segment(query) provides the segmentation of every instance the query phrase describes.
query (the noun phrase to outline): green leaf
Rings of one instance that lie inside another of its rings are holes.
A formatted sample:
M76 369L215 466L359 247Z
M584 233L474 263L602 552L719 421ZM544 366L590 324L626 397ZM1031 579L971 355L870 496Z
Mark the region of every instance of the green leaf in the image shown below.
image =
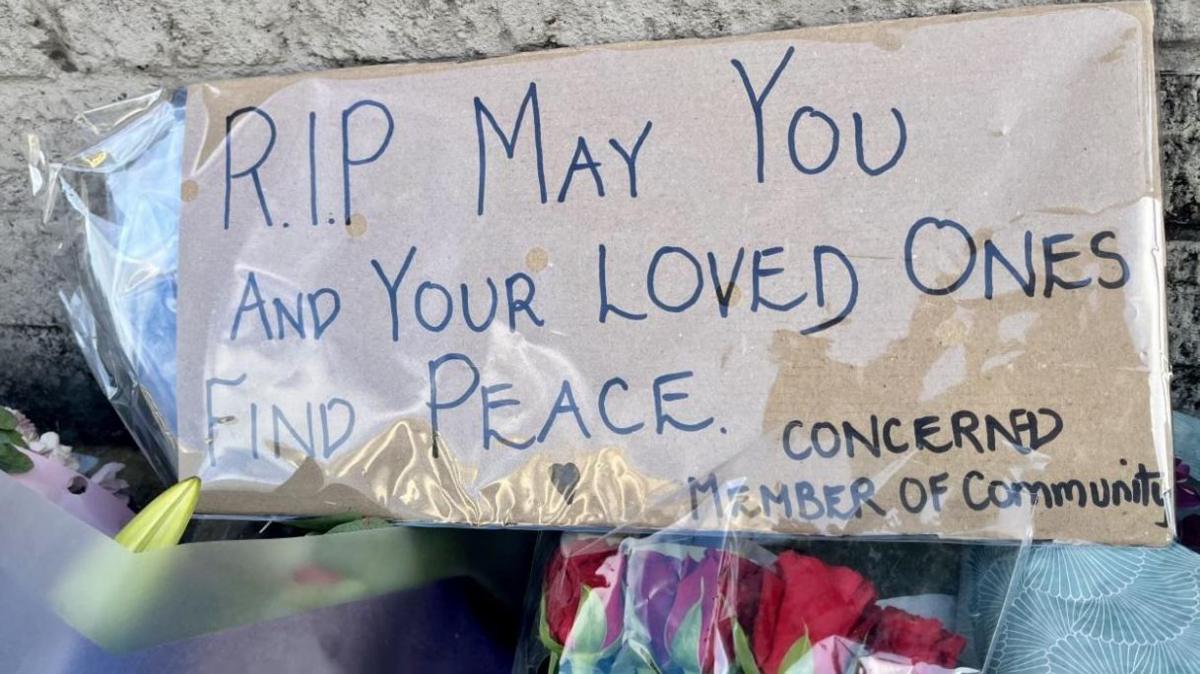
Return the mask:
M324 533L329 534L344 533L384 528L391 526L387 520L377 517L363 517L351 521L342 523L334 526Z
M599 654L604 648L604 643L608 634L607 614L601 595L585 586L581 586L581 599L575 620L563 651L575 654Z
M811 650L811 644L807 634L794 643L789 649L781 662L778 674L812 674L813 668L813 662L811 658L805 658Z
M173 485L153 500L116 535L115 540L121 545L134 552L141 552L171 547L179 542L193 513L198 500L201 482L198 477L192 477Z
M0 471L12 474L19 474L28 472L34 468L32 459L10 443L0 439Z
M539 637L540 642L555 656L555 662L557 662L557 656L561 655L563 647L555 641L553 636L550 632L546 610L546 597L544 592L539 605L538 623Z
M0 407L0 430L6 430L11 431L16 429L18 423L16 416L7 409L1 406Z
M744 674L762 674L756 663L754 655L747 636L741 625L735 618L732 622L732 633L735 658L738 665Z
M700 642L702 626L702 619L701 602L697 602L686 613L670 646L670 654L673 662L677 664L686 672L699 673L701 669L700 654Z
M0 429L0 442L5 442L23 448L29 448L23 436L18 431L12 430L4 430Z
M287 520L287 525L315 533L325 533L336 526L357 520L362 519L361 515L351 513L336 515L302 518Z

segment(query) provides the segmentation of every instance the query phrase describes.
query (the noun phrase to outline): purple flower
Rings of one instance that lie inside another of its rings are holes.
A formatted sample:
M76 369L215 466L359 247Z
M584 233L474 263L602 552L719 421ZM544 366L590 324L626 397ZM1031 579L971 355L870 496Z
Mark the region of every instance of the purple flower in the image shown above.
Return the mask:
M665 636L668 618L675 603L676 596L681 579L689 574L696 567L696 562L689 557L680 558L653 551L645 551L643 555L642 573L636 590L637 612L649 633L651 641L650 645L653 657L660 665L670 661L669 650Z
M1180 543L1196 552L1200 552L1200 514L1194 514L1183 518L1179 523L1178 531Z
M635 553L641 560L639 576L629 579L634 612L644 627L649 639L647 657L652 658L658 671L700 674L728 671L734 661L733 624L741 613L751 617L763 574L756 564L728 551L690 547L677 556L649 549Z
M681 578L663 630L663 642L675 662L693 665L687 671L707 671L703 665L711 665L711 648L714 631L714 611L717 598L719 564L719 554L716 550L708 549L700 561L692 564L691 571Z
M1176 457L1175 462L1175 492L1177 509L1182 510L1200 507L1200 491L1190 478L1190 466Z

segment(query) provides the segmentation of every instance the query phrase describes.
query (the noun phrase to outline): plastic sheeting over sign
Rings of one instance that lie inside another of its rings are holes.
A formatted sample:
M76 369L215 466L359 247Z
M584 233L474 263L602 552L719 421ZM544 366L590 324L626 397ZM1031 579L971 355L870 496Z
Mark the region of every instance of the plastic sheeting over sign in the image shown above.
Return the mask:
M1163 301L1163 254L1151 14L1145 2L1043 8L780 32L724 39L609 46L455 64L395 65L193 85L172 98L150 98L92 115L87 148L56 162L38 145L32 154L50 220L67 220L77 283L64 292L78 334L110 396L165 471L204 480L201 509L214 513L304 515L352 511L427 523L609 529L618 525L812 534L931 534L953 538L1010 538L1032 506L1035 538L1164 545L1170 538L1170 429Z

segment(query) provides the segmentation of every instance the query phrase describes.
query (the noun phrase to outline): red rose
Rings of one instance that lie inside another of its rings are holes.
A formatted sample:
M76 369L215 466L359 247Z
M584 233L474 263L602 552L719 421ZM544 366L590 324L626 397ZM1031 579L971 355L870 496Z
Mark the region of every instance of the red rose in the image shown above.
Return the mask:
M949 668L955 667L966 642L963 637L945 630L939 620L932 618L923 618L893 607L886 607L878 612L877 621L867 641L868 648L873 652L881 652L904 656L914 661Z
M732 624L734 620L749 634L753 627L756 608L759 605L764 578L772 574L756 563L738 555L727 554L723 556L719 582L721 590L718 609L718 629L723 644L732 644Z
M622 554L602 539L580 539L562 543L556 550L547 569L543 598L542 640L551 651L573 651L582 657L598 656L616 641L622 629L623 593L621 588Z
M864 611L876 599L876 591L872 584L850 568L828 566L816 558L799 554L793 551L785 551L777 558L778 575L763 573L761 597L752 635L754 656L765 674L778 674L781 664L794 648L803 649L803 643L813 644L831 636L855 637Z

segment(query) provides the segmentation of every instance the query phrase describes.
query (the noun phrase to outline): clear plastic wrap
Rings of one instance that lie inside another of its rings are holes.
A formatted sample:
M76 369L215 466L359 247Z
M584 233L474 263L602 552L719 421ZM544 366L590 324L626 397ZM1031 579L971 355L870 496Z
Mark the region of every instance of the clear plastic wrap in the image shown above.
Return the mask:
M387 527L364 531L273 539L203 541L135 554L7 475L0 472L0 546L9 553L0 557L0 579L17 590L0 594L0 613L17 625L19 616L51 614L92 645L117 654L135 651L242 626L273 621L324 608L424 587L445 579L468 579L479 598L506 604L506 613L518 612L522 596L513 579L523 579L528 562L528 540L517 532L468 532L445 529ZM22 671L22 656L44 663L37 671L81 672L83 667L70 665L71 649L57 651L48 640L62 636L61 629L46 635L13 628L0 637L8 671Z
M939 543L883 543L864 541L753 542L734 536L689 537L660 532L644 538L565 535L560 541L550 536L527 603L527 632L513 672L559 674L656 672L660 674L885 674L961 674L984 671L1000 616L992 609L1006 605L1003 592L989 603L974 601L971 588L982 581L990 591L1006 588L1018 574L1026 547L992 547L985 562L978 560L973 546Z
M30 136L28 152L33 191L41 200L45 222L59 225L64 240L61 257L70 285L60 292L79 346L101 388L116 409L161 478L172 482L177 474L175 384L177 282L179 245L179 178L183 132L182 92L173 102L158 91L84 113L77 118L78 137L52 139L69 148L81 148L59 163L51 162L52 153L39 136Z
M58 154L31 139L31 170L47 221L62 224L73 284L62 292L81 346L109 397L164 476L201 476L204 513L285 516L358 512L417 523L608 530L621 527L839 535L930 535L958 539L1033 538L1164 545L1173 534L1161 207L1150 5L1139 2L1040 8L705 40L590 48L457 64L398 65L203 84L125 102L82 116L87 139Z
M957 672L1084 674L1109 671L1170 674L1195 670L1200 622L1200 557L1178 543L1163 549L1093 545L981 545L917 542L754 539L732 532L696 536L669 530L638 538L615 531L604 537L573 534L543 537L526 599L526 621L514 674L637 672L716 674L807 674ZM1174 440L1184 467L1176 476L1181 485L1189 483L1188 467L1200 463L1200 420L1176 413ZM1185 515L1197 507L1194 487L1178 501Z

